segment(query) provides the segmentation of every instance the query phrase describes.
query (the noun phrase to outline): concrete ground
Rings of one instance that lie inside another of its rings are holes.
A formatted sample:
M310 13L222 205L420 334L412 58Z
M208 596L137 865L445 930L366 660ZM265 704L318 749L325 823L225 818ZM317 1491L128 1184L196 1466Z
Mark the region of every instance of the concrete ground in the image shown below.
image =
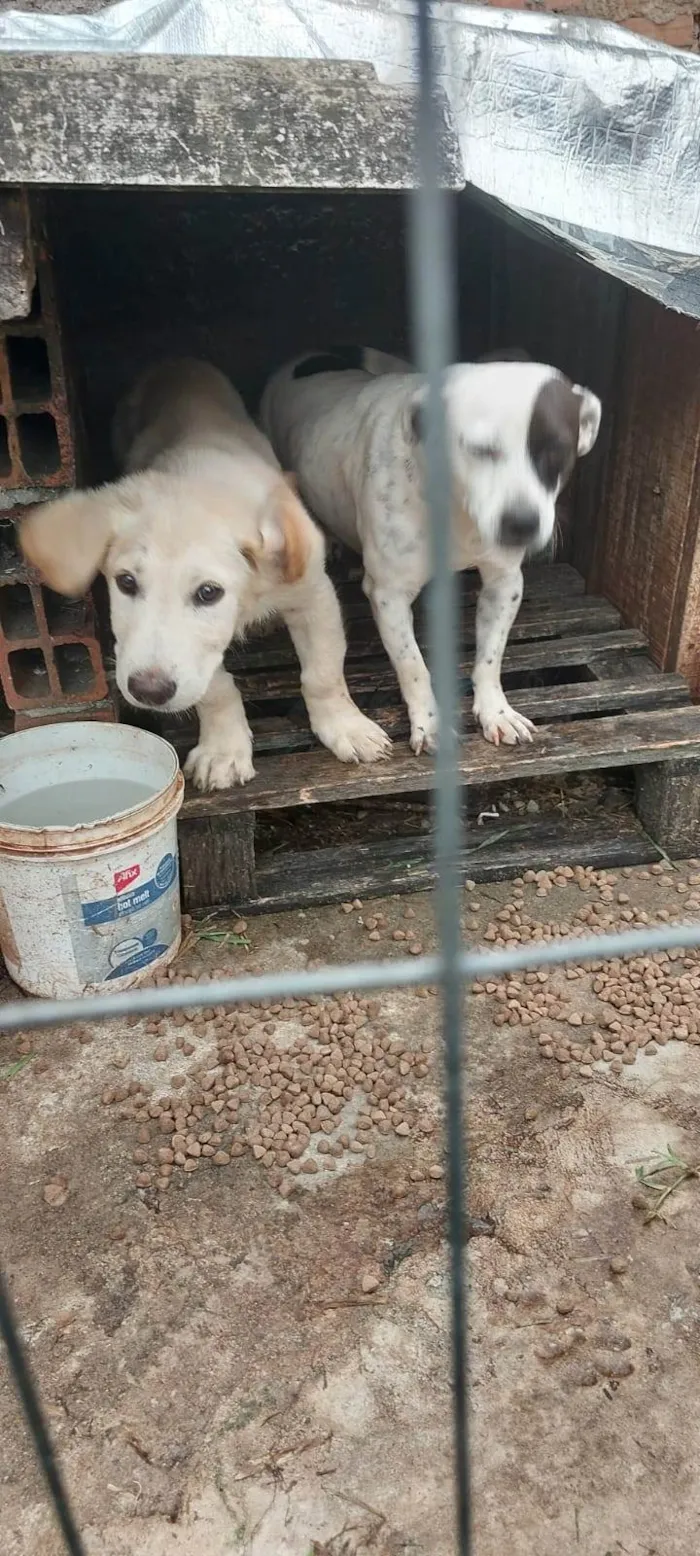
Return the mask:
M2 1256L89 1556L449 1556L454 1551L450 1373L437 999L421 991L381 995L366 1008L327 1004L252 1012L227 1027L222 1011L197 1022L79 1030L0 1040ZM472 1463L476 1556L690 1556L700 1531L698 1360L700 1329L699 1184L688 1176L648 1221L657 1197L635 1180L670 1149L690 1168L698 1157L698 958L639 968L636 994L599 969L472 991L465 1034L471 1176L469 1249ZM232 934L220 923L192 932L176 972L284 968L434 946L430 900L405 899L252 920ZM684 867L465 891L464 931L477 941L694 915L700 877ZM1 1377L0 1506L6 1556L56 1556L62 1550L11 1384ZM313 1053L324 1039L347 1086L305 1133L261 1139L262 1111L282 1058ZM173 1148L179 1127L189 1131L179 1158ZM375 1092L356 1089L349 1065Z

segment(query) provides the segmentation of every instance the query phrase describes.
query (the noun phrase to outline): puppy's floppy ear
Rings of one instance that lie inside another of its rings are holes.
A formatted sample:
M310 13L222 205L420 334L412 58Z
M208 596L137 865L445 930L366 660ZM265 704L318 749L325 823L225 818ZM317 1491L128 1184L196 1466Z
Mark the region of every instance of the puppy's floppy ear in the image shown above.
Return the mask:
M45 583L57 592L69 596L78 596L84 594L100 569L114 532L114 501L108 489L101 491L72 492L55 501L32 508L22 522L19 531L20 547L27 561L38 570Z
M577 452L579 457L585 455L594 447L599 431L602 414L602 404L598 397L587 388L574 384L573 391L580 401L578 447Z
M306 571L314 548L322 546L322 535L291 487L289 477L285 476L271 494L259 519L257 533L253 540L242 546L243 554L257 571L273 571L279 581L292 584L301 580Z

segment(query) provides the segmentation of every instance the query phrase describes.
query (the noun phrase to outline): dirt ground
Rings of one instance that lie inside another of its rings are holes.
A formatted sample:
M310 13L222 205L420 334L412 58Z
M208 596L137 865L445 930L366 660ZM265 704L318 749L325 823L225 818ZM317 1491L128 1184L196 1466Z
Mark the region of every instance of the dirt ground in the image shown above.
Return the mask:
M353 1021L401 1071L401 1087L357 1131L355 1096L289 1167L250 1147L255 1108L239 1138L219 1122L238 1106L221 1087L222 1110L191 1116L207 1141L191 1170L153 1165L172 1140L176 1088L221 1075L222 1018L58 1033L0 1040L2 1256L89 1556L447 1556L454 1551L450 1373L437 998L424 991L383 994ZM700 1332L699 1185L690 1176L648 1222L656 1198L634 1178L669 1149L691 1166L698 1154L697 957L678 957L662 969L668 1000L684 1001L684 1019L649 1045L644 1005L600 1003L600 971L471 992L464 1037L471 1169L469 1267L472 1459L477 1556L690 1556L700 1531L698 1356ZM291 967L434 946L430 899L403 899L253 920L234 934L220 924L193 932L176 973ZM687 867L543 885L491 886L465 892L464 932L490 945L518 919L526 933L583 932L597 915L623 924L694 914L700 877ZM62 1548L7 1375L1 1382L0 1502L6 1556L57 1556ZM348 1016L327 1005L249 1013L247 1042L294 1053L295 1040L341 1042L308 1022ZM617 1012L637 1032L623 1060L558 1049ZM549 998L547 1018L532 1017L532 1001ZM347 1148L324 1156L344 1128Z

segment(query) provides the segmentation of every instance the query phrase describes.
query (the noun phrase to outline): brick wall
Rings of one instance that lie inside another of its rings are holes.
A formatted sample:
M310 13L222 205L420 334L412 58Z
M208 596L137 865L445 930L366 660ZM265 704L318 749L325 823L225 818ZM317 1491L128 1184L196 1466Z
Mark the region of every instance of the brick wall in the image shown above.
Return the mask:
M487 2L505 9L524 9L529 11L584 16L598 20L612 22L671 46L698 51L700 47L700 0L653 0L487 0Z

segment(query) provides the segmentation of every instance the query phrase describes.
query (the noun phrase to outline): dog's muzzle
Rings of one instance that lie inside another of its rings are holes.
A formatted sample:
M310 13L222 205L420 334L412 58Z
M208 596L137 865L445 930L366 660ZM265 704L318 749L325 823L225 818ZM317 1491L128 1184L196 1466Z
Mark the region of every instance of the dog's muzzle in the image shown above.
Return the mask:
M146 707L163 707L172 699L177 690L177 683L160 670L154 669L149 669L142 672L133 674L128 677L127 684L129 694L137 702Z
M505 547L520 548L530 546L539 534L540 524L540 516L536 509L523 507L506 510L501 517L499 529L499 544Z

